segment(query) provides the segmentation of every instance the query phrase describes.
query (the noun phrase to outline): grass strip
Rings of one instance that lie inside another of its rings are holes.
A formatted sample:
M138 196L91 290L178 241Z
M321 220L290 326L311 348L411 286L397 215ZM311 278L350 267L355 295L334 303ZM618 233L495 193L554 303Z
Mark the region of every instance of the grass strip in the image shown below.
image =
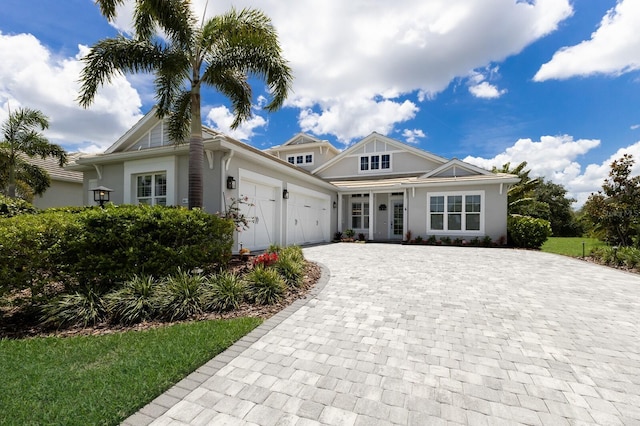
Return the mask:
M101 424L115 425L134 413L174 384L245 335L261 323L259 318L239 318L228 320L205 321L179 324L142 331L134 331L107 335L61 338L53 337L18 340L0 340L0 425L58 424L73 425Z
M541 250L544 252L559 254L574 257L583 257L583 241L584 243L584 254L588 256L593 248L607 245L603 242L595 238L571 237L551 237L542 245Z

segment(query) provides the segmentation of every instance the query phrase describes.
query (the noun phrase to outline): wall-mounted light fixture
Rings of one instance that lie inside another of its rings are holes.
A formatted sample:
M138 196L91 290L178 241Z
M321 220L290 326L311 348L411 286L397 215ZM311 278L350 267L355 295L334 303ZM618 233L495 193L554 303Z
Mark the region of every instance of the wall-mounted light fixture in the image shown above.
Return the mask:
M105 187L103 186L99 186L93 189L92 189L94 196L94 201L98 203L103 208L105 203L110 201L110 193L114 191L113 190Z
M287 189L283 189L283 194L282 192L283 198L284 199L289 199L289 193Z
M379 210L382 211L386 211L387 209L387 208L386 204L380 204L379 206Z
M228 176L227 178L226 185L227 189L236 189L236 181L233 176Z
M337 208L337 202L335 201L333 201L333 206L332 204L334 210L335 209Z

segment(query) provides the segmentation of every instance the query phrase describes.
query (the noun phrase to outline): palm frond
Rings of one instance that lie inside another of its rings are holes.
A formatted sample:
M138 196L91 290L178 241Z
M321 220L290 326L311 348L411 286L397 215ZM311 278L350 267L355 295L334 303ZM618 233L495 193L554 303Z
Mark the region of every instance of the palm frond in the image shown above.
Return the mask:
M214 87L223 94L231 101L234 114L234 120L231 126L232 130L236 128L245 120L251 117L252 88L248 83L246 74L241 73L241 72L223 67L220 68L208 67L202 77L202 81L207 84Z
M169 132L170 138L177 144L184 143L189 138L190 125L192 117L191 114L191 92L185 90L177 97L175 102L173 103L171 113L168 118Z

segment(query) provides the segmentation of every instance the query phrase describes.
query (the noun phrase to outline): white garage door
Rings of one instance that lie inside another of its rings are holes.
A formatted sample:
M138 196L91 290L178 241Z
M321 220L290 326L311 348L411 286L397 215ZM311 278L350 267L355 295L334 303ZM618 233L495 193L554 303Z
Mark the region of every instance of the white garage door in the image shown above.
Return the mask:
M248 217L254 219L254 222L249 224L249 229L242 231L238 238L243 247L253 250L265 249L277 240L276 231L276 200L277 188L273 186L263 184L247 180L242 180L240 184L240 192L241 197L248 197L247 204L241 204L241 211Z
M306 244L324 242L328 240L327 235L329 228L329 220L328 201L299 192L290 192L287 208L287 244Z

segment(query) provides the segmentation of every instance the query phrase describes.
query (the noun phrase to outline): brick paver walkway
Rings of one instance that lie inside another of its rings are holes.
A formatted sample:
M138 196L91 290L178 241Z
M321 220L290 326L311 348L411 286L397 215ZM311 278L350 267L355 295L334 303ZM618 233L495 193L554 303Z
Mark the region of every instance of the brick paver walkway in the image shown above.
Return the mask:
M331 277L319 286L319 294L282 312L127 420L126 424L182 425L242 425L381 425L499 424L554 425L583 424L640 425L640 277L576 260L538 252L491 249L342 243L304 249L308 259L324 264Z

